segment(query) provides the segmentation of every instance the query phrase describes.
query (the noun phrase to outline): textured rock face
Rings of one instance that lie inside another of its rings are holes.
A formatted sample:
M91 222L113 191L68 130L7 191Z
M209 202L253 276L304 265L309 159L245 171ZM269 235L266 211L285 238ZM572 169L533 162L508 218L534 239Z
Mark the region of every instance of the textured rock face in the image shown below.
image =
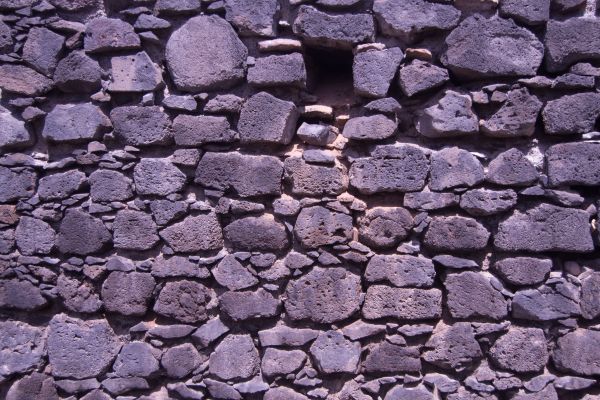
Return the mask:
M599 21L595 19L579 18L575 18L562 21L549 21L544 39L544 43L546 48L545 61L547 68L551 71L558 71L566 69L571 64L581 60L597 60L600 56L600 42L598 39L598 32L600 32L600 25Z
M0 372L1 376L11 376L15 374L22 374L30 371L39 365L45 352L45 339L43 330L25 323L12 321L5 321L0 323L0 361L2 365Z
M480 317L499 320L507 315L507 302L501 292L493 286L489 276L476 272L468 271L455 274L448 274L443 282L447 292L447 306L452 316L458 319L467 319L473 317ZM480 301L483 297L487 300L484 302Z
M558 144L549 148L546 153L546 158L549 182L552 186L571 185L578 185L593 186L600 185L600 163L598 160L597 155L600 150L600 145L596 143L565 143L563 144Z
M429 363L442 368L460 371L469 367L483 356L480 346L475 338L473 330L469 323L459 322L452 325L447 325L443 323L439 323L434 330L431 337L425 345L426 348L430 349L423 354L423 359Z
M472 110L472 102L470 97L456 92L448 90L444 95L436 104L425 109L417 124L417 129L422 136L433 138L455 137L476 134L479 130L477 117Z
M426 233L424 239L424 244L433 250L438 251L472 251L485 248L491 233L482 225L474 219L456 216L458 217L437 217L432 220Z
M367 211L363 217L359 220L359 237L361 241L369 246L379 248L386 248L395 246L409 235L414 223L412 215L405 209L401 207L376 207Z
M600 94L594 93L581 93L577 94L564 96L548 102L544 108L542 115L546 133L553 135L568 135L586 133L594 129L595 123L600 113Z
M159 107L149 107L127 106L113 109L110 115L114 128L116 134L125 142L130 145L139 146L165 144L171 140L170 127L170 121L167 115L161 111Z
M362 309L363 315L366 319L375 319L387 317L394 317L409 320L416 320L437 318L441 315L442 301L442 295L440 290L436 289L414 289L396 288L380 285L375 285L368 288Z
M201 284L193 281L180 280L169 282L164 286L159 295L154 306L154 311L158 314L178 320L185 323L192 323L207 320L206 305L210 299L210 295L208 289Z
M537 328L511 328L509 332L500 337L494 344L490 350L490 357L500 368L519 373L528 372L537 372L543 369L549 357L544 334L542 330Z
M110 122L106 116L101 112L99 108L88 103L84 104L58 105L50 112L46 118L42 134L47 140L57 142L57 143L87 141L99 139L102 131L111 126Z
M353 64L353 72L354 92L361 96L378 98L386 96L390 87L392 81L404 56L403 52L398 48L390 48L392 49L366 51L359 53L354 57Z
M442 30L447 30L455 27L458 23L461 12L450 5L438 4L432 3L422 0L410 0L403 2L396 2L392 0L376 0L373 6L373 10L381 27L383 33L390 36L409 37L411 35L429 31Z
M242 107L238 124L238 128L240 133L240 139L242 143L270 143L289 144L294 134L297 118L297 114L295 106L292 102L285 101L277 98L265 92L260 92L247 100Z

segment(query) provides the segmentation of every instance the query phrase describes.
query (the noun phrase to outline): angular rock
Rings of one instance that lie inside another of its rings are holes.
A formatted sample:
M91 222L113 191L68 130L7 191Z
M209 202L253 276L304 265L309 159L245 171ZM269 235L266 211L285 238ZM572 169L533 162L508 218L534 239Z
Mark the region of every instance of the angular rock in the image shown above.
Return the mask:
M154 263L152 266L151 274L156 277L162 278L175 277L206 278L210 276L209 270L201 266L200 266L195 262L190 261L188 257L180 256L165 257L161 254L156 258Z
M223 247L223 236L219 222L215 213L203 214L193 216L188 216L180 222L174 224L160 231L159 235L174 251L184 253L213 250L217 250Z
M481 131L487 136L501 138L524 137L528 137L534 134L536 121L543 104L536 96L530 94L526 88L509 90L507 99L498 110L490 117L480 124Z
M56 234L52 227L47 223L39 219L33 218L26 216L22 216L15 231L15 237L17 246L22 254L28 255L39 254L49 254L54 247Z
M314 267L309 273L289 282L286 289L286 296L284 303L287 314L292 320L308 320L320 323L330 323L343 320L353 315L359 308L361 293L360 276L340 267L332 267L328 268Z
M156 283L155 279L150 274L141 272L130 272L112 271L103 282L101 293L104 305L106 311L128 316L140 316L146 314Z
M83 320L69 317L64 314L58 314L53 317L49 324L48 347L49 362L52 366L52 375L55 377L81 379L98 376L106 372L116 356L121 346L121 342L105 319Z
M405 387L401 385L397 385L388 392L383 400L428 400L432 398L432 393L422 386L418 386L413 388ZM467 400L467 397L461 397L460 400ZM473 400L479 400L479 396L478 398L473 397ZM449 397L448 400L456 400ZM491 398L488 400L496 400Z
M470 218L457 216L439 217L435 216L431 221L423 240L423 244L427 247L435 251L454 251L458 252L483 250L486 246L491 233L485 227L474 219Z
M346 122L342 134L347 139L360 141L365 140L381 140L386 139L392 136L396 133L397 126L396 122L381 114L369 116L352 118Z
M353 77L354 91L357 95L366 97L377 98L385 97L389 91L390 84L393 79L404 56L402 50L397 47L388 49L364 51L355 55L353 61Z
M226 20L235 26L239 32L241 36L266 36L268 37L277 35L277 20L279 13L279 3L275 0L225 0Z
M538 328L531 328L511 327L508 332L499 337L489 351L490 357L494 364L503 369L518 373L529 373L542 371L547 362L549 357L546 340L543 330Z
M0 54L10 53L13 49L14 44L11 29L8 25L0 21Z
M103 71L98 62L89 57L83 51L74 51L59 61L54 74L54 81L58 88L64 92L71 93L87 93L96 91L100 88Z
M580 302L582 316L587 319L594 319L600 315L600 273L594 272L581 279L581 304Z
M244 289L248 288L258 283L258 281L250 271L245 267L232 255L228 255L221 260L217 266L212 269L212 273L217 283L233 291Z
M167 317L172 318L185 323L195 323L204 321L208 319L206 307L210 300L211 295L208 289L203 285L193 281L179 280L167 282L161 291L154 305L154 311L158 314Z
M467 79L475 79L497 77L535 76L540 65L544 52L544 47L532 32L519 26L511 20L497 17L487 19L479 15L475 15L465 19L446 38L447 51L441 56L442 63L458 76ZM477 31L477 35L472 34Z
M0 279L0 309L16 310L21 311L34 311L42 308L46 306L48 302L42 295L41 290L30 282L26 280L8 279Z
M133 210L121 210L116 215L113 225L113 243L116 248L131 250L148 250L155 246L159 240L156 225L150 215L144 212Z
M109 231L100 219L92 217L91 215L79 208L74 209L68 209L65 213L60 225L56 243L59 251L66 254L87 255L98 252L105 248L111 241L112 237Z
M185 343L180 345L169 348L162 356L161 360L161 364L165 370L168 377L177 379L181 379L187 376L199 366L201 362L206 360L201 356L193 345L189 343Z
M192 115L180 114L173 121L172 129L176 145L196 147L208 143L229 143L234 141L236 137L236 133L232 130L228 121L225 117L198 115Z
M298 113L295 106L292 102L281 100L271 94L263 92L254 95L247 100L242 107L238 124L238 130L240 135L240 139L243 144L262 143L289 144L291 141L295 132Z
M461 12L452 5L439 4L421 0L409 0L401 2L396 2L392 0L375 0L373 6L373 10L383 34L390 36L394 36L404 38L412 38L412 35L431 31L448 30L453 28L458 24Z
M42 135L46 140L57 143L74 143L83 142L100 139L101 134L107 129L111 127L111 123L107 116L97 107L88 102L81 104L76 104L56 105L53 109L46 117L42 133Z
M398 82L402 91L406 96L411 97L441 86L448 82L450 78L447 70L443 68L434 65L428 62L416 59L401 68L398 75Z
M544 44L546 49L545 58L545 65L550 72L557 72L565 69L575 62L581 61L596 60L600 59L600 22L594 18L587 18L570 18L563 21L556 20L552 20L548 22L544 39Z
M35 27L29 30L23 49L22 58L27 64L37 71L47 76L51 76L56 68L59 60L61 51L65 41L64 37L52 31L45 28Z
M22 65L12 64L4 64L0 66L0 88L4 91L26 96L38 96L46 93L52 89L54 83L50 79L32 69L29 68Z
M495 320L500 320L507 316L507 309L508 303L500 291L493 286L490 275L484 273L469 271L447 274L444 280L444 284L447 294L446 305L450 312L453 318L459 319L482 318L487 318Z
M442 310L442 292L438 289L425 289L397 288L381 285L373 285L368 288L366 293L365 300L362 309L362 315L367 319L374 319L390 317L408 320L418 320L440 318Z
M287 157L284 163L285 175L292 185L292 193L297 195L308 196L327 196L338 195L346 191L348 186L348 179L346 169L342 164L331 166L316 165L307 163L302 157Z
M555 100L548 101L542 112L542 115L545 129L545 133L552 135L566 135L581 134L593 131L597 120L600 115L600 94L590 92L563 96Z
M505 0L500 4L499 11L503 17L509 17L528 25L536 25L543 24L549 20L550 16L550 10L551 0L527 0L523 1L509 0Z
M321 332L310 348L310 353L314 362L316 369L324 374L345 373L356 373L360 359L361 349L360 343L347 340L340 332L331 330L326 332Z
M518 286L526 286L538 284L543 282L551 271L553 264L551 259L544 258L524 257L516 257L512 258L506 258L499 260L494 263L494 271L505 281L510 284Z
M281 193L281 178L283 174L283 164L276 157L244 155L236 152L222 153L207 152L201 159L196 172L195 182L203 186L225 191L232 190L241 197L249 197L263 195L277 195Z
M315 339L318 335L320 331L306 328L292 328L282 325L277 326L266 330L259 331L258 334L261 346L265 347L276 346L301 346Z
M155 9L159 14L170 15L182 15L199 12L201 7L201 4L199 0L158 0L155 5Z
M59 295L63 301L63 305L69 310L80 313L93 313L98 311L102 306L102 302L99 295L91 283L83 279L68 275L63 273L58 278L56 288Z
M426 343L424 347L428 350L423 353L423 360L436 366L445 369L460 372L473 366L479 360L484 356L479 344L475 338L474 332L470 324L466 322L457 322L449 326L443 322L439 322L436 326L432 335Z
M558 338L557 345L552 354L553 363L559 371L574 373L579 375L590 376L600 374L600 367L597 362L598 358L598 352L600 348L600 332L586 329L578 329Z
M160 70L152 61L146 52L143 51L133 55L121 56L116 56L111 58L111 65L112 81L109 85L108 90L112 92L144 92L153 91L163 84L162 74Z
M459 201L459 196L452 193L426 192L413 192L404 194L403 205L408 208L421 211L436 210L458 205Z
M115 134L126 143L133 146L145 146L167 144L173 139L170 130L171 123L168 116L157 106L124 106L115 108L111 111L110 115L114 128Z
M437 152L433 153L431 160L431 174L429 188L435 191L441 191L447 189L464 186L469 187L474 186L480 183L484 180L484 170L482 165L472 154L465 150L455 147L447 147Z
M344 243L348 242L352 236L352 217L349 215L333 211L321 206L312 206L314 207L303 208L297 218L294 228L294 235L304 248L316 248L323 246Z
M79 190L87 180L85 173L77 170L68 170L68 171L45 176L39 180L38 189L38 195L43 200L55 200L66 199Z
M535 168L527 158L517 148L512 148L497 155L488 165L488 170L486 176L486 180L492 183L505 186L526 186L535 182L538 178L538 174Z
M214 375L223 380L244 379L254 376L259 370L260 357L258 352L250 335L243 334L231 335L222 340L211 355L209 361L209 372Z
M363 361L362 365L366 372L377 373L385 372L388 373L398 373L402 372L411 373L417 373L421 371L421 362L418 349L414 347L397 345L384 340L370 348L368 354Z
M424 136L430 138L447 138L471 135L476 134L479 130L479 125L477 117L472 108L472 101L470 97L451 90L447 90L442 98L435 104L425 109L423 113L419 118L416 127L419 133Z
M93 201L100 202L125 201L133 197L132 180L121 173L116 171L105 169L99 169L90 174L88 181L90 185L90 196Z
M159 368L159 364L154 353L154 348L150 345L144 342L134 341L123 345L113 365L114 372L120 377L138 377L147 378L152 376L158 372Z
M234 248L243 250L264 251L281 251L288 247L289 241L286 230L284 225L274 219L273 215L269 214L265 214L259 217L247 217L236 220L231 223L224 228L224 234L226 239Z
M254 65L249 68L247 79L248 83L256 87L288 86L302 88L306 88L307 73L303 57L301 53L293 53L284 55L274 55L265 57L257 58Z
M389 283L396 287L431 287L436 274L432 260L426 258L407 255L400 255L393 254L389 255L376 255L369 260L364 275L367 282L384 282Z
M504 212L513 208L517 203L517 195L512 189L501 190L479 189L473 189L466 192L461 196L460 207L472 216L487 216Z
M41 373L35 372L30 375L22 378L14 383L10 388L6 394L5 400L29 400L33 399L48 400L59 400L59 398L55 386L55 382L53 378Z
M188 208L188 204L182 201L173 201L161 199L162 200L155 200L150 203L150 207L152 211L154 218L158 225L166 225L174 220L179 218L185 216Z
M543 285L533 289L523 289L516 292L513 298L512 305L512 316L515 318L536 321L548 321L576 316L580 314L580 297L579 288L565 280L561 280L552 285Z
M37 178L35 172L29 169L15 170L0 166L0 203L10 203L20 199L30 197L34 194Z
M359 240L369 246L379 248L386 248L396 246L402 240L407 238L414 224L412 216L407 210L401 207L374 207L366 211L365 215L358 220L359 228Z
M576 143L561 143L550 147L546 152L546 162L549 181L550 186L572 185L593 186L600 185L600 161L597 156L600 149L600 144L591 142L578 142Z
M273 317L279 315L280 307L280 301L270 293L261 288L256 291L226 292L219 297L219 306L222 311L234 321L242 321L256 319Z
M130 24L122 20L114 18L99 17L93 19L87 23L84 38L84 50L89 53L102 53L120 50L126 50L135 49L140 47L140 39Z
M534 252L557 251L580 253L592 252L594 248L590 228L589 216L585 211L581 210L560 207L543 203L523 211L516 210L499 224L497 233L494 238L494 246L498 249L505 251L527 251Z
M221 320L218 316L205 323L201 326L193 333L192 338L195 343L201 348L205 348L230 330Z
M302 5L293 24L293 32L304 40L305 44L332 48L351 49L354 45L370 41L374 38L375 30L374 22L372 16L368 14L340 14L334 15L322 12L311 6Z
M324 146L328 144L332 135L330 131L330 127L326 125L318 124L310 124L303 122L298 129L296 133L297 135L303 142L317 146Z
M124 394L133 391L146 390L150 388L148 383L146 379L138 377L122 378L110 378L103 380L102 385L105 390L112 394L116 396Z
M0 322L0 376L7 377L17 374L23 374L28 372L39 366L45 353L45 344L44 329L32 326L23 322L9 320Z
M307 356L302 350L281 350L273 348L267 348L264 353L261 364L261 372L267 377L283 376L297 372L305 363Z
M148 195L165 196L171 193L181 191L185 185L186 181L186 175L169 160L165 158L142 158L134 169L134 180L137 194Z
M10 112L0 111L0 149L19 148L25 147L33 144L33 140L32 136L26 127L23 121L12 116Z
M170 75L176 87L180 90L188 92L196 92L204 90L224 89L233 86L242 80L245 75L245 63L248 52L246 46L242 43L229 23L215 15L201 15L190 19L172 34L167 42L165 56Z

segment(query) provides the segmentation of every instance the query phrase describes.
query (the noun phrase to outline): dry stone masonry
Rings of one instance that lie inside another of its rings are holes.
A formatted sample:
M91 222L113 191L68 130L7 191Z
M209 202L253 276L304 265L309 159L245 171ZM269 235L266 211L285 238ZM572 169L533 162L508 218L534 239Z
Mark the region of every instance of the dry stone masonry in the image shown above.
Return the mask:
M600 400L600 4L595 0L0 0L0 400Z

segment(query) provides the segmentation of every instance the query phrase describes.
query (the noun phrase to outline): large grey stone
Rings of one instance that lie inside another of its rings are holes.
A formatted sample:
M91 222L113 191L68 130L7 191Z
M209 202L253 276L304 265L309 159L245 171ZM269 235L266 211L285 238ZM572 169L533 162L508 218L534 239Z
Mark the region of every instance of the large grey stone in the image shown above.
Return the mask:
M461 12L452 5L434 3L423 0L408 0L399 2L392 0L375 0L373 6L373 10L382 31L386 35L412 39L412 35L432 31L448 30L453 28L458 24Z
M14 117L11 113L6 110L0 110L0 149L21 148L33 144L33 137L25 126L24 122Z
M345 338L340 331L333 331L321 332L310 348L310 353L318 371L324 374L345 373L356 373L360 359L361 351L361 346L359 342L353 342Z
M226 143L233 142L236 137L236 132L232 130L228 121L225 117L219 116L191 115L181 114L173 119L172 129L176 145L180 146L193 147L199 146L208 143Z
M438 289L426 289L398 288L381 285L373 285L368 288L366 294L364 303L362 307L362 315L367 319L374 319L391 317L407 320L419 320L439 318L442 312L442 292Z
M525 286L537 284L543 282L550 272L553 264L551 259L547 258L521 257L516 257L512 258L506 258L499 260L494 263L494 271L505 281L510 284L518 286Z
M100 310L102 306L102 302L99 295L92 282L74 275L70 275L62 273L58 278L56 288L65 308L71 311L82 313L94 313Z
M545 58L545 64L549 71L554 72L560 71L565 69L577 61L592 60L596 60L600 59L600 21L594 18L587 18L568 18L563 21L559 20L552 20L548 22L544 40L544 44L546 49Z
M531 328L511 327L507 333L498 338L489 351L490 357L494 364L503 369L518 373L529 373L542 371L548 360L549 356L546 340L543 330L538 328Z
M146 52L142 51L133 55L115 56L111 58L111 66L112 80L107 89L112 92L148 92L157 89L163 82L161 70L152 61Z
M148 195L165 196L169 194L181 191L184 187L187 179L184 173L168 159L164 158L142 158L134 169L134 179L136 192L141 195Z
M172 318L185 323L195 323L204 321L208 319L207 311L206 307L210 300L211 295L209 290L203 285L194 281L179 280L167 282L163 287L154 305L154 311L158 314L167 317Z
M374 207L366 211L364 215L358 219L359 240L369 246L379 248L386 248L395 246L402 240L406 239L409 235L414 224L412 215L405 209L401 207Z
M562 279L550 285L543 285L533 289L523 289L516 292L512 301L512 316L515 318L534 321L550 321L580 315L580 297L579 288L571 283Z
M149 273L113 271L108 276L103 282L101 292L102 297L106 311L128 316L139 316L144 315L147 311L156 283L155 279Z
M473 366L473 364L482 358L483 354L479 344L475 338L473 329L469 323L465 322L459 322L449 325L443 322L439 322L436 326L431 336L424 346L426 350L423 354L423 360L436 366L445 369L460 372Z
M43 200L59 200L69 198L74 193L81 189L81 187L87 182L86 174L78 170L69 170L64 172L47 175L39 180L38 189L38 196Z
M82 51L74 51L59 61L54 74L54 81L58 88L64 92L71 93L85 93L92 92L100 88L102 75L103 71L98 62L89 57Z
M261 92L254 95L247 100L242 107L238 123L238 128L241 142L246 144L261 143L289 144L294 136L298 114L294 103L282 100L266 92Z
M528 137L534 134L536 121L543 104L535 95L531 95L526 88L522 88L509 91L506 100L498 110L480 124L481 131L487 136L501 138L524 137Z
M14 42L13 39L11 29L7 24L0 20L0 54L10 53L13 49Z
M54 247L56 234L53 228L47 223L42 220L22 215L15 231L15 237L17 246L22 254L28 255L39 254L49 254Z
M100 139L101 134L106 130L111 127L111 123L107 116L97 107L88 102L81 104L62 104L56 105L46 117L42 132L42 136L47 140L58 143L73 143L82 142Z
M500 320L507 316L508 303L500 291L494 287L491 280L492 278L489 274L471 271L466 271L459 273L452 273L447 275L444 280L444 285L447 293L446 304L453 318L459 319L480 318L487 318L495 320Z
M360 141L365 140L369 140L373 141L386 139L392 136L396 133L397 126L396 122L381 114L377 114L375 115L351 118L346 123L342 132L342 135L347 139Z
M51 76L57 66L63 46L65 41L64 37L46 28L40 27L35 27L30 29L27 35L27 39L23 47L22 57L24 61L34 69L47 76Z
M122 210L117 213L113 223L113 243L116 248L131 250L147 250L152 248L158 243L159 239L157 232L157 228L150 214L141 211L131 210Z
M428 287L432 286L435 276L435 271L433 263L429 258L392 254L390 255L376 255L369 260L364 275L367 282L387 282L397 287Z
M270 293L261 288L257 290L252 291L225 292L219 299L219 307L228 317L235 321L242 321L273 317L279 315L281 301Z
M269 329L259 331L258 334L261 346L265 347L276 346L302 346L318 337L319 331L317 330L306 328L293 328L283 325L279 325Z
M35 372L30 375L26 376L15 382L12 385L6 394L5 400L28 400L33 399L38 400L59 400L55 385L54 378L42 373Z
M279 13L279 3L275 0L225 0L225 18L238 29L241 36L273 36L277 34L277 21Z
M294 228L294 235L304 248L316 248L322 246L338 244L347 242L351 239L353 226L352 225L352 216L339 212L333 211L321 206L312 206L314 207L303 208L297 218Z
M481 250L485 248L491 233L480 223L476 220L471 218L458 216L447 216L449 217L436 216L431 221L423 240L423 244L427 247L435 251L456 251L456 252Z
M213 276L218 283L232 291L244 289L248 288L258 283L258 281L254 275L250 271L250 269L244 266L232 255L226 255L211 271Z
M267 348L264 353L261 363L261 371L266 377L285 376L285 375L297 372L305 363L307 356L302 350L282 350L274 348Z
M289 241L285 226L281 223L275 220L273 215L269 214L265 214L258 217L251 216L236 220L232 222L224 228L224 234L226 239L234 248L242 250L267 251L281 251L288 247Z
M137 341L133 341L123 345L113 365L113 369L116 374L121 377L140 377L147 378L152 376L158 372L159 368L159 364L155 354L154 348L148 343Z
M301 88L306 88L307 74L304 59L301 53L293 53L284 55L274 55L257 58L254 65L249 68L247 79L248 83L256 87L262 87L285 86Z
M353 76L354 92L361 96L378 98L387 96L391 81L392 81L404 56L402 50L397 47L388 49L364 51L355 55L353 61Z
M588 320L594 319L600 315L600 272L593 272L581 279L581 304L580 302L582 316Z
M538 178L538 174L535 168L522 152L514 147L499 154L488 164L488 168L486 176L487 181L496 184L506 186L526 186L535 182Z
M53 85L53 81L32 69L22 65L14 64L4 64L0 66L0 88L4 91L26 96L38 96L46 93L52 89Z
M383 341L370 347L367 355L364 359L362 365L365 371L371 373L419 373L421 370L421 361L419 357L419 352L416 347L408 346L404 346L392 343L388 341Z
M300 157L287 157L284 163L285 173L285 177L291 182L293 194L304 196L311 196L338 195L347 190L348 184L347 169L341 164L330 166L310 164Z
M34 311L43 308L48 304L48 300L42 296L42 293L38 286L34 286L29 280L7 279L2 279L0 282L0 309L16 310L21 311Z
M117 171L106 169L98 169L89 176L88 182L90 185L90 196L93 201L100 202L125 201L133 197L132 180L121 173Z
M561 371L573 373L586 376L600 375L600 367L597 361L599 356L600 344L600 332L587 329L577 329L559 338L557 342L557 346L554 350L552 356L553 362L557 369Z
M230 335L224 338L216 347L209 360L209 373L223 380L242 379L250 378L255 375L259 370L260 357L257 349L250 335L246 334L239 334L235 335Z
M30 371L39 366L45 353L45 340L44 329L33 326L23 322L7 320L0 322L0 376L7 377L17 374L22 374Z
M478 133L479 129L479 125L477 116L472 109L472 101L470 96L462 94L452 90L447 90L437 103L425 109L419 118L416 127L419 133L424 136L430 138L448 138L472 135Z
M169 348L162 356L161 360L161 364L165 370L168 377L178 379L184 378L194 371L203 361L206 361L206 356L201 356L193 345L189 343L185 343L180 345Z
M188 216L180 222L174 224L162 230L159 234L164 241L176 252L187 253L200 251L217 250L223 246L223 236L219 222L215 213L203 214L193 216Z
M456 147L446 147L439 151L434 153L431 158L431 171L429 187L431 190L440 191L456 187L469 187L477 185L484 180L484 171L483 167L476 157L467 151Z
M517 21L521 22L528 25L536 25L543 24L549 20L550 14L551 0L503 0L500 4L499 11L502 16L507 17L511 17Z
M416 59L401 67L398 76L398 80L400 88L405 95L409 97L437 88L445 84L450 78L447 70L443 68L434 65L428 62Z
M517 203L517 194L511 189L501 190L479 189L473 189L466 192L461 196L460 207L472 216L487 216L504 212L513 208Z
M79 208L74 209L68 209L65 213L60 225L56 243L59 251L67 254L86 255L98 252L106 247L111 241L112 237L109 231L100 219L96 218Z
M171 124L169 117L157 106L125 106L115 108L111 111L110 115L114 128L115 134L126 143L133 146L145 146L166 144L170 143L172 139L172 135L170 130Z
M590 93L580 93L569 95L565 95L555 100L548 101L542 113L543 120L545 129L545 133L552 135L569 135L586 133L594 130L596 121L600 115L600 93L588 92Z
M578 142L576 143L561 143L550 147L546 152L546 161L549 183L551 186L572 185L595 186L600 184L600 160L598 156L600 153L600 143L586 142Z
M0 203L10 203L20 199L30 197L34 194L37 180L37 176L32 170L26 169L11 169L0 165Z
M89 53L102 53L114 51L135 49L140 47L140 39L130 24L122 20L114 18L99 17L91 20L86 25L84 40L84 50Z

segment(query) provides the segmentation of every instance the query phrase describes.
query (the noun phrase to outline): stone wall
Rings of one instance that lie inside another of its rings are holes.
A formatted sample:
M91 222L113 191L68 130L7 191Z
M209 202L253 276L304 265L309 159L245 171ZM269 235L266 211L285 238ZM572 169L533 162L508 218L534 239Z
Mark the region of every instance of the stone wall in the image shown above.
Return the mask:
M600 194L600 91L600 23L593 0L31 0L0 0L0 398L9 400L318 399L359 400L505 400L600 399L600 267L598 223Z

